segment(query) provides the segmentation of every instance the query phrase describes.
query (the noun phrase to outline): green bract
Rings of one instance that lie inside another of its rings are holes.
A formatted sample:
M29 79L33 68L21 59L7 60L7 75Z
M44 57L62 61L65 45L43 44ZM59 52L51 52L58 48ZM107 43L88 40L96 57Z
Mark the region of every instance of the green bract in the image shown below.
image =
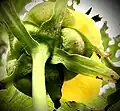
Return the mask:
M21 21L18 15L17 15L15 7L10 0L6 1L2 1L0 5L0 16L4 19L0 20L6 25L7 32L10 32L10 48L8 56L8 60L7 62L9 66L7 66L8 74L9 76L6 78L1 80L1 84L7 87L11 86L11 84L15 86L22 92L30 96L32 96L33 100L34 111L47 111L48 109L46 98L46 93L48 93L54 103L55 108L60 108L61 89L65 78L73 77L79 73L99 79L116 82L120 78L115 72L104 65L100 62L97 62L89 58L94 51L99 54L102 55L99 49L92 45L86 37L82 33L77 30L66 27L73 23L70 21L74 21L74 17L70 15L69 10L65 7L67 7L67 0L56 0L56 2L45 2L34 7L28 12L24 20L25 21ZM71 71L70 75L65 74L65 70ZM5 31L1 31L0 34L1 34ZM9 64L11 60L13 62ZM92 75L88 75L88 71L90 74ZM10 67L10 71L8 70ZM14 66L14 68L11 67Z

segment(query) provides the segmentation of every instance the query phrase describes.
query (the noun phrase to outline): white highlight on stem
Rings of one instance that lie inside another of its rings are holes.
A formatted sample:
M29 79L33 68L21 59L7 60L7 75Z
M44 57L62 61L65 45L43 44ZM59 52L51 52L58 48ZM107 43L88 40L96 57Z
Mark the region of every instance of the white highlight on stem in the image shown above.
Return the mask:
M34 107L34 111L48 111L47 101L46 94L45 76L45 64L50 54L49 55L48 47L44 44L40 44L38 45L40 46L35 49L31 51L33 51L32 54L33 64L32 79L32 94Z

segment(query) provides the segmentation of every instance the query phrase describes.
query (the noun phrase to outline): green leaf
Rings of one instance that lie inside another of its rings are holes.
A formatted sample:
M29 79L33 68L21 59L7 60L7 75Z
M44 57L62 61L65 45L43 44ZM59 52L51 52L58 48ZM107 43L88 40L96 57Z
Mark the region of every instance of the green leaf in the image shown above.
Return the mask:
M74 54L70 54L67 52L66 52L63 50L56 48L56 49L53 55L51 62L52 64L56 64L60 63L64 64L64 65L68 70L73 71L76 73L80 73L87 76L91 76L97 79L100 79L108 81L115 81L119 79L119 77L114 71L110 69L100 62L96 62L96 61L86 57L80 55ZM89 74L91 75L88 75Z
M112 54L110 58L112 62L116 62L120 61L120 53L118 52L118 55L117 52L118 50L119 52L120 50L120 46L119 48L120 40L120 35L117 35L119 36L113 37L113 41L116 42L112 45L109 45L108 47L110 51L108 53ZM120 68L120 65L119 66Z
M87 106L92 108L92 109L97 111L100 110L98 111L105 110L103 109L107 106L105 105L108 105L107 97L114 92L115 92L115 88L110 88L106 90L102 95L98 95L94 100L88 103L87 102Z
M32 99L29 97L20 92L13 86L9 87L9 88L5 90L1 90L0 93L0 110L3 111L33 111Z
M105 22L103 26L100 31L101 31L102 41L104 49L107 53L111 54L112 55L108 58L102 58L102 62L104 62L108 67L112 69L120 75L120 69L119 71L120 66L120 62L119 64L120 60L119 52L120 48L119 46L120 42L120 35L116 36L117 37L110 38L108 34L106 32L107 28L108 30L107 22ZM114 42L111 44L110 43L109 45L110 41Z
M106 32L108 28L107 23L106 21L103 26L100 31L101 31L102 43L103 43L104 51L105 51L110 54L112 55L109 57L112 62L116 62L120 61L120 57L119 54L116 54L118 50L119 52L120 48L119 46L120 40L120 35L116 36L117 37L110 38L108 34ZM111 44L109 44L110 41L114 42ZM107 50L108 49L110 50Z
M102 39L102 44L104 48L104 50L105 52L108 47L109 42L110 40L109 36L106 32L107 28L108 30L107 22L108 21L104 22L104 24L100 30Z
M120 109L120 99L119 101L110 107L109 108L109 109L105 111L119 111Z
M12 87L11 85L8 89L2 90L0 90L0 111L33 111L33 102L31 97L27 96L21 92L12 85ZM47 96L48 110L49 111L53 110L54 108L53 103L50 98L51 97ZM25 87L24 85L23 87Z
M62 103L62 106L58 109L61 111L90 111L93 110L86 105L82 103L77 103L73 101L69 101L69 102Z

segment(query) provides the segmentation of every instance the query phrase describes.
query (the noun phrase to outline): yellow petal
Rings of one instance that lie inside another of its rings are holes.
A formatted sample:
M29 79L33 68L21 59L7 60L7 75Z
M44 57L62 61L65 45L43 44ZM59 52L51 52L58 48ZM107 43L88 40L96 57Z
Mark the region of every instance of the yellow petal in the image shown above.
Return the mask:
M80 74L79 74L74 78L70 80L66 81L65 80L62 88L62 99L60 100L67 101L73 101L85 103L90 101L94 99L97 95L98 96L102 82L102 81L97 79L86 76L84 76ZM88 38L92 44L98 47L100 47L100 37L101 39L100 31L97 27L94 21L88 16L81 12L77 12L70 10L69 10L72 15L71 17L74 16L74 22L69 26L67 23L68 27L72 27L78 30L83 33L87 38L88 36ZM94 52L91 58L96 60L100 60L99 59ZM69 21L73 19L66 18L70 20Z
M78 75L74 78L70 80L66 81L65 80L62 88L62 100L69 101L73 101L85 103L90 101L92 100L97 96L98 96L100 89L102 81L100 80L95 79L91 77L85 76L78 74L80 75Z

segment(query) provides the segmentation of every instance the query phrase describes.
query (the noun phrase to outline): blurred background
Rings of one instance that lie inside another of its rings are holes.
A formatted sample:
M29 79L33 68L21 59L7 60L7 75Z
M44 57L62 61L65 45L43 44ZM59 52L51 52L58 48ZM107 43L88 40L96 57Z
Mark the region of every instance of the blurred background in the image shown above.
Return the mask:
M91 7L93 8L90 14L91 17L97 14L100 14L101 17L103 17L102 21L108 21L108 25L109 27L108 31L110 35L111 36L115 36L119 34L120 34L120 1L114 0L81 0L81 1L80 5L76 7L76 10L83 10L81 11L85 12ZM99 22L97 23L98 27L101 27L103 23L104 22Z

